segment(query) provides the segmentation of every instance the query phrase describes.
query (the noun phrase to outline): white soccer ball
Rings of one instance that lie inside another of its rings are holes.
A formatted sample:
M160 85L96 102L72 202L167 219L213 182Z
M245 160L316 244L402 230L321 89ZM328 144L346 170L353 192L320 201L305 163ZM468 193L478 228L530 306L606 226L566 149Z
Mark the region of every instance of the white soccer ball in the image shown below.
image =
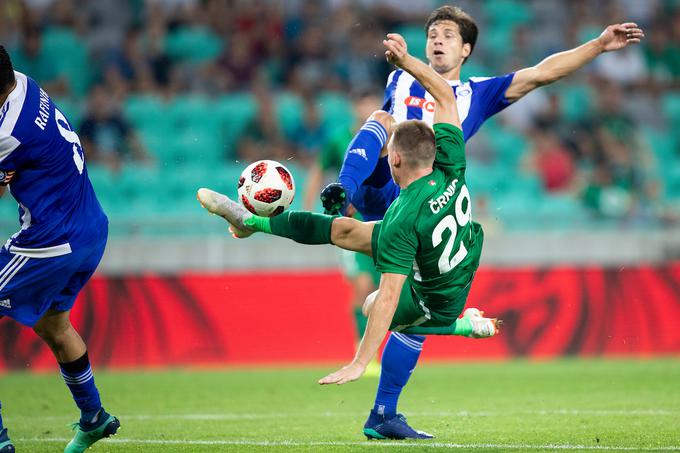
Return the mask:
M281 163L271 160L260 160L249 165L241 174L238 184L238 193L240 201L251 212L260 216L272 217L281 213L290 206L293 201L295 193L295 184L291 172Z

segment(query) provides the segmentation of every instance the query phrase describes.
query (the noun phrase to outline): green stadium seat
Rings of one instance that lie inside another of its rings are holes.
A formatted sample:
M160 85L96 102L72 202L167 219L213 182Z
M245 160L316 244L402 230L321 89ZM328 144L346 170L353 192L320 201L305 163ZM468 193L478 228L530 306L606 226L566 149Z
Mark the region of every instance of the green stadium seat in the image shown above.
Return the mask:
M71 29L63 27L49 27L42 35L44 51L49 55L59 56L54 61L57 67L58 72L66 77L74 94L78 96L84 96L89 88L91 83L93 70L92 63L88 58L88 51L85 45L85 41L77 36Z
M94 163L87 163L87 169L88 175L99 200L106 213L116 212L124 206L124 199L118 181L118 177L107 167Z
M164 102L159 96L151 95L135 95L127 97L123 105L123 115L135 128L159 131L169 134L173 131L173 118L171 115L172 104Z
M409 53L420 59L425 60L426 58L425 50L427 37L422 26L418 25L405 25L397 28L396 32L403 36L408 46Z
M522 135L512 130L501 128L497 128L491 133L486 132L491 145L497 154L497 160L505 167L507 172L517 168L521 157L529 149L529 144L526 138Z
M214 108L214 113L221 117L222 123L223 157L226 159L235 159L238 141L244 130L256 115L258 107L257 103L252 95L245 92L226 95L217 99Z
M167 36L166 41L166 49L169 56L174 60L183 61L194 63L199 63L215 59L219 56L223 48L223 43L221 39L206 27L181 27Z
M338 130L345 130L351 128L354 123L355 118L351 101L347 96L337 93L327 92L320 95L317 101L317 105L324 124L329 131Z
M276 113L283 133L288 136L292 136L298 126L302 123L303 117L303 111L304 107L302 99L298 96L290 92L284 92L276 97L275 104Z
M489 26L489 30L496 28L510 28L515 25L522 24L529 24L533 19L533 12L530 6L523 2L515 0L487 0L482 3L484 14L487 19L493 26ZM507 41L502 47L504 50L507 46Z
M579 121L592 110L593 104L594 94L589 86L572 84L570 85L561 85L559 89L562 111L568 121Z
M680 127L680 92L672 92L674 93L669 93L664 96L662 102L662 107L665 114L670 124L677 134Z
M169 114L176 129L175 139L177 145L174 149L177 153L173 156L183 162L199 159L206 165L210 165L221 162L225 155L223 133L225 129L223 116L215 112L216 102L201 96L180 96L175 99L169 110Z
M544 229L557 230L569 229L579 225L584 217L584 209L580 200L574 194L547 194L535 207L537 220Z

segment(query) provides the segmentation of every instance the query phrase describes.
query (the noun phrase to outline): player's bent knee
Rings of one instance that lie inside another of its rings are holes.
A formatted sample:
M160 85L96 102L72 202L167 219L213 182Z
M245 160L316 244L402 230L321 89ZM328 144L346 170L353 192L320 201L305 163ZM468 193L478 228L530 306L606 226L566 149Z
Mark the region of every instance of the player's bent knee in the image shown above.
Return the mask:
M344 248L343 243L347 241L351 236L353 231L356 226L356 220L352 218L348 217L338 217L333 220L331 227L331 242L334 244Z
M382 110L376 110L370 115L369 120L377 121L386 129L389 135L392 128L395 123L393 116L387 112Z
M362 313L366 316L368 317L372 308L379 291L377 290L367 296L362 307Z

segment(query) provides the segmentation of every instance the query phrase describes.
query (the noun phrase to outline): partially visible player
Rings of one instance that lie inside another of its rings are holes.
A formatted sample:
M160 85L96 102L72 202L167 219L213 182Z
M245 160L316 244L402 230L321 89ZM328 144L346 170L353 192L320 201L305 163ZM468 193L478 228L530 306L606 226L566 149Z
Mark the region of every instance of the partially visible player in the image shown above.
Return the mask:
M604 52L624 49L627 45L639 43L645 33L633 22L607 26L599 37L576 48L549 56L535 66L497 77L472 77L465 83L459 80L462 66L472 54L478 35L478 28L472 17L457 7L442 6L432 12L425 24L426 42L426 55L431 67L448 81L457 98L456 106L460 117L465 140L469 140L486 120L535 89L561 79L582 67ZM410 119L420 119L431 125L433 120L433 97L415 78L398 68L389 75L385 91L383 110L377 112L359 131L349 145L337 183L325 188L321 195L327 213L343 212L350 202L364 217L372 220L379 219L399 193L399 189L389 177L385 147L386 111L398 123ZM363 149L363 154L352 153L353 149Z
M354 359L350 364L320 380L320 384L343 384L358 379L377 352L388 330L393 331L392 338L409 333L408 347L419 350L426 334L456 334L474 337L488 337L497 333L497 320L481 317L478 310L472 308L460 319L481 254L483 239L482 226L472 220L472 205L465 179L466 162L463 136L453 93L446 81L424 63L408 54L406 44L401 36L389 33L385 42L387 59L402 68L428 88L435 100L433 129L422 121L405 121L396 126L388 144L388 161L392 176L402 192L388 209L382 222L360 222L354 219L291 211L273 218L255 216L225 196L206 189L199 189L198 200L211 212L222 216L232 224L232 231L238 238L259 231L290 238L298 242L309 244L332 243L340 247L372 255L382 275L379 290L366 299L363 310L369 315L367 328ZM412 429L401 414L390 412L382 405L371 410L363 432L370 439L430 439L432 435ZM410 371L415 365L414 355L405 353L392 356L393 361L406 361Z
M0 195L8 188L17 201L21 229L8 239L0 251L0 317L7 316L33 329L52 350L64 380L80 412L80 421L73 426L75 435L65 448L65 453L81 453L102 438L115 434L120 425L118 419L104 411L94 379L85 343L70 323L69 314L79 292L94 272L103 255L108 235L108 220L99 203L89 180L79 139L69 122L43 89L27 76L13 70L11 60L4 47L0 46L0 174ZM14 448L0 419L0 453L13 453Z
M604 52L622 49L631 44L639 43L645 33L634 23L615 24L606 27L599 37L573 49L551 55L535 66L497 77L473 77L465 82L459 80L462 66L472 54L479 30L472 17L457 7L443 6L432 12L425 24L426 42L426 55L431 67L447 81L456 96L456 104L465 140L470 139L486 120L536 88L552 83L576 71ZM350 202L367 220L379 220L399 193L399 187L390 176L386 150L386 133L394 122L416 119L432 124L434 112L433 95L407 71L398 69L390 74L386 85L384 110L375 112L366 124L359 130L350 144L337 183L329 185L320 194L326 213L343 213ZM409 380L412 360L398 359L416 339L408 336L398 337L392 334L383 351L382 370L374 407L385 406L389 412L395 412L400 393ZM416 362L421 349L410 349ZM353 149L362 149L361 155L354 153Z
M341 168L343 161L347 144L352 140L354 132L371 114L381 103L381 98L369 91L352 97L352 102L354 109L355 124L350 128L340 129L332 134L309 172L303 206L304 210L312 210L322 187L336 177ZM365 330L367 319L362 310L362 305L368 295L376 290L381 276L376 270L371 258L362 254L345 250L341 250L342 267L344 275L352 290L351 301L353 315L357 332L357 339L360 340ZM379 376L379 365L372 361L367 370L367 374ZM350 210L347 215L355 217L355 213Z

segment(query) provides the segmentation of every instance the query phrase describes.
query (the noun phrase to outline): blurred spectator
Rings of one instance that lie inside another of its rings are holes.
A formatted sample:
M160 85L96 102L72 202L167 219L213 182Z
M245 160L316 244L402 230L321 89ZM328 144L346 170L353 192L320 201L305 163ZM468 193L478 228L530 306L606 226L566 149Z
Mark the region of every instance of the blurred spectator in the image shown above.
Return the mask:
M228 86L233 90L247 90L257 71L259 63L253 51L253 46L247 35L236 35L219 58L217 62L218 71L223 72L222 77L226 78Z
M63 76L59 74L55 59L58 56L52 55L48 55L44 50L42 44L42 35L40 30L31 26L24 32L21 44L12 54L13 65L16 70L27 74L38 82L45 90L54 95L65 94L68 90L68 85Z
M119 170L122 163L127 160L142 161L148 160L149 157L126 121L120 114L113 100L107 92L106 88L100 85L92 89L88 104L88 111L80 127L79 134L83 146L89 160L103 164L115 171Z
M303 165L308 166L312 163L321 150L327 138L327 132L322 122L318 108L314 100L305 98L302 122L298 125L292 133L290 139L298 156L302 161Z
M537 173L542 181L543 187L547 192L561 192L573 189L576 175L576 167L572 156L568 150L562 143L557 135L549 129L539 127L530 132L533 148L531 153L527 155L527 167Z
M287 153L287 144L280 130L273 99L268 90L265 86L260 86L254 94L258 105L258 113L248 124L245 129L237 146L238 157L241 161L250 162L262 159L272 159L275 155L284 157Z
M667 24L663 22L657 22L652 28L642 48L644 53L646 65L649 69L649 75L652 83L659 83L665 85L670 85L675 81L680 80L680 44L674 37Z
M248 112L219 147L237 150L240 160L300 158L303 164L332 147L343 150L355 130L328 132L321 119L327 113L310 100L368 90L379 97L391 67L384 60L381 39L387 31L404 31L414 54L422 51L424 36L420 34L426 15L440 2L433 0L402 1L396 0L295 0L284 2L261 0L127 0L120 2L88 0L0 0L0 41L11 50L16 69L36 79L65 108L77 113L87 101L89 109L80 133L89 156L116 169L122 161L144 157L132 127L138 124L145 142L157 153L173 148L147 123L127 124L118 110L123 105L128 118L153 118L182 137L184 126L175 119L182 102L196 96L208 96L206 118L219 125L223 115L238 115L240 99ZM482 2L463 0L459 4L477 19L481 35L472 60L465 66L465 76L488 76L534 65L549 53L573 47L599 35L605 25L623 20L637 21L647 32L642 45L604 55L553 88L535 91L501 115L502 121L485 127L467 148L472 165L515 165L527 138L533 146L523 162L540 176L546 191L567 191L583 183L585 202L603 217L622 219L651 219L662 210L648 207L677 203L678 184L668 184L678 169L677 145L680 141L680 98L672 92L680 88L680 3L666 0L604 0ZM304 112L278 112L273 102L280 97L304 106ZM252 113L253 95L259 107L256 117L240 132ZM493 13L510 4L513 18ZM483 202L496 208L496 194ZM660 169L649 169L656 155ZM302 116L301 125L291 122Z

